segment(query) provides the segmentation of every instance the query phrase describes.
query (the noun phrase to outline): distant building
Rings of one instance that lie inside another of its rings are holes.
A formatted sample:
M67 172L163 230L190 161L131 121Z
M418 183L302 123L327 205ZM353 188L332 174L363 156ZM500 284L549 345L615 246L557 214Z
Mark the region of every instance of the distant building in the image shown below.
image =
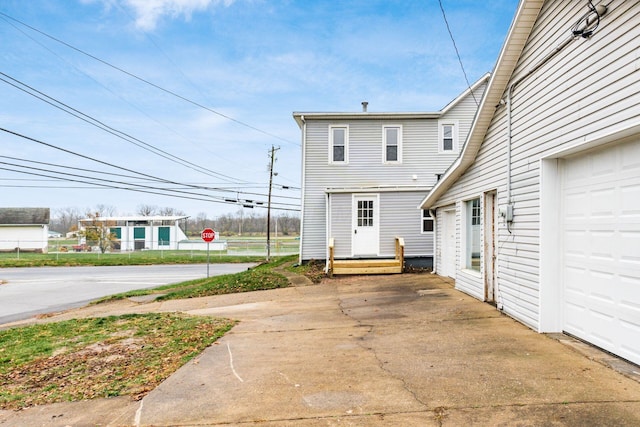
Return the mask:
M109 217L87 218L79 220L79 231L105 224L115 237L114 249L126 251L141 250L178 249L178 241L189 240L180 225L186 220L189 216L129 216L125 217ZM80 244L86 244L85 238L81 238Z
M0 208L0 252L22 251L47 253L50 216L50 208Z

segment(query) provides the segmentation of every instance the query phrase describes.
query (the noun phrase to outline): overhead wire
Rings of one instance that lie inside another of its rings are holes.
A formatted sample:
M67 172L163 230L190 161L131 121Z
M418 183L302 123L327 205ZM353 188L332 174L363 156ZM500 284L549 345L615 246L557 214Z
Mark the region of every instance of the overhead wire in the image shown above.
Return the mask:
M228 203L224 197L177 190L167 190L163 188L141 185L137 185L133 186L129 183L120 181L100 179L100 182L95 182L96 178L75 174L49 170L4 162L0 162L0 165L4 165L17 167L25 169L29 169L28 171L0 166L0 170L49 178L57 180L87 184L94 186L152 194L218 203ZM299 206L296 204L276 202L272 209L297 211L300 209L292 208ZM65 176L48 175L48 173L60 174ZM242 204L242 201L237 202ZM255 207L262 207L258 205Z
M0 131L46 146L50 148L88 160L110 167L135 174L136 175L151 179L156 182L170 184L180 186L184 186L185 184L176 181L164 179L128 168L120 166L89 156L66 149L22 134L5 128L0 127ZM189 188L203 190L216 190L215 188L190 185L185 185ZM244 192L240 192L232 191L237 194L249 194ZM288 196L279 196L282 198L286 198ZM257 193L252 193L250 194L254 195ZM265 194L259 194L263 196Z
M121 135L115 135L131 143L169 160L174 161L187 163L187 165L182 165L193 169L193 167L197 168L199 172L207 174L214 174L222 177L227 178L235 183L247 183L247 181L217 172L176 156L134 137L109 126L86 114L65 104L58 100L10 76L5 73L1 73L18 84L25 86L21 87L13 84L11 85L20 90L70 114L75 115L68 111L58 105L54 105L41 98L41 97L24 89L25 87L38 93L43 96L80 114L95 121L97 123L90 123L110 133L107 129L101 128L104 126ZM46 46L5 19L5 17L37 32L47 37L84 54L87 54L65 42L47 34L40 30L10 16L0 11L0 18L2 19L24 35L63 61L68 62ZM74 66L77 70L108 91L119 97L119 96L103 85L81 70ZM162 52L165 57L177 68L177 66L157 44L152 39L151 41L155 47ZM299 189L299 187L288 185L273 184L284 189ZM127 103L157 123L164 126L163 124L158 122L139 109L123 99L123 101ZM196 87L181 70L177 69L194 87ZM88 54L86 55L101 62L107 63L92 55ZM130 75L132 74L113 66L118 70ZM285 181L294 182L292 180L282 177ZM137 143L126 138L133 138ZM5 83L12 84L10 83L5 80ZM144 146L140 146L138 143L142 144ZM153 150L158 150L158 152L154 152ZM78 118L87 121L79 117Z
M112 127L97 119L57 99L50 96L19 80L14 78L3 72L0 72L0 80L14 87L19 90L85 122L130 143L154 154L198 172L212 176L220 177L228 182L247 182L203 167L187 160L183 159L144 141Z
M75 51L120 72L145 84L155 88L163 92L204 110L224 118L235 123L284 142L295 145L300 146L300 143L296 143L261 129L213 109L202 104L152 82L135 74L113 64L81 49L74 46L69 43L62 40L32 26L5 13L0 11L0 16L3 16L19 24Z
M468 78L456 43L448 21L442 2L442 0L438 0L438 1L442 14L447 30L454 47L458 61L462 70L465 80L473 98L476 106L479 106L478 100L476 98L471 88L471 84Z
M170 131L187 142L195 146L191 139L184 136L179 133L165 124L157 120L134 104L129 101L103 84L92 76L76 66L41 42L26 32L21 28L1 16L0 18L6 22L19 32L62 61L66 63L101 87L137 111L145 116L152 121ZM215 153L218 158L225 159L219 153ZM204 147L198 146L199 150ZM208 170L206 167L202 169ZM213 171L211 172L215 173L217 172Z

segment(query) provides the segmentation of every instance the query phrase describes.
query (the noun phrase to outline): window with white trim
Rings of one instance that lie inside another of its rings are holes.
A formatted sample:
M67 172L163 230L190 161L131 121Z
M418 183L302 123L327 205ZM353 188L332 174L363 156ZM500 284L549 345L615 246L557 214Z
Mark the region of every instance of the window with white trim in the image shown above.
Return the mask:
M439 153L452 153L458 151L458 127L455 121L450 122L446 121L439 121L439 130L438 134L439 142Z
M421 233L430 233L434 231L434 221L430 214L428 210L423 209L422 212L422 224Z
M480 271L481 249L480 235L481 225L481 211L480 198L476 198L465 202L465 214L466 234L465 245L466 243L465 254L465 268Z
M401 163L402 159L402 130L401 126L394 125L396 126L383 126L383 163Z
M344 126L331 126L329 134L330 141L329 142L329 163L348 163L348 127Z

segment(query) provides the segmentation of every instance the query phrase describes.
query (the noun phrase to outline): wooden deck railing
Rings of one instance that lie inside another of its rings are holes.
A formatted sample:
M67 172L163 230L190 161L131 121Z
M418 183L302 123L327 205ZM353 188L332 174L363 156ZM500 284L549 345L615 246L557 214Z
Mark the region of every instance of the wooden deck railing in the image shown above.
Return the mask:
M334 263L334 250L335 242L334 238L330 238L329 243L329 264L327 273L329 277L332 277L333 273Z
M397 237L396 235L395 240L395 259L399 261L402 271L404 271L404 249L405 245L404 240L402 237Z

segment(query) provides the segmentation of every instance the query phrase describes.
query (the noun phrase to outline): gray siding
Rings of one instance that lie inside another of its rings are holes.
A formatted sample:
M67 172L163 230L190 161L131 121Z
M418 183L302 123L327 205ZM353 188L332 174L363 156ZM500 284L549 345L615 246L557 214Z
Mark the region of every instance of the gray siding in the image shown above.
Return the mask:
M379 252L381 257L393 257L395 253L395 236L402 237L405 241L405 257L433 257L433 233L421 233L422 218L420 210L416 208L424 196L424 192L382 192L377 194L379 198ZM330 235L335 241L335 258L349 258L352 253L353 220L352 205L353 193L330 194L330 206L331 226Z
M422 211L416 208L424 197L424 192L399 192L395 193L380 193L381 207L380 230L380 256L391 257L395 256L395 236L404 237L405 245L405 256L412 257L433 256L433 233L421 234L422 220Z
M497 248L498 304L502 304L504 311L537 329L539 317L539 277L540 179L540 159L559 149L636 124L640 118L640 79L638 57L640 46L640 27L636 24L640 11L640 2L610 2L608 14L602 18L600 26L592 39L578 38L547 63L516 87L513 97L512 197L515 217L510 230L500 221ZM479 196L482 192L498 189L498 206L506 206L506 116L504 108L498 108L475 162L438 202L439 206ZM546 2L529 38L512 79L516 80L569 36L571 27L586 10L584 2ZM483 281L481 276L458 271L457 286L474 296L482 295Z
M346 258L350 257L352 252L351 245L352 221L352 194L330 194L331 216L331 222L332 226L329 235L335 239L335 258Z
M457 156L471 125L477 106L470 94L461 100L438 119L393 119L393 112L387 120L369 119L365 116L349 120L320 120L306 117L306 136L303 148L304 166L301 256L303 260L324 259L326 255L326 188L344 188L404 186L430 188L436 183L436 174L443 174ZM433 242L420 236L420 212L417 207L421 197L404 195L399 214L407 220L401 223L385 222L384 236L404 234L405 241L411 242L411 253L431 255ZM329 127L333 125L345 125L349 126L348 164L329 164ZM402 164L383 164L383 129L385 125L402 125ZM458 150L452 153L438 153L438 120L452 120L458 122ZM380 249L385 255L389 252L386 241L381 243ZM480 98L484 85L475 92L476 99ZM386 192L380 203L392 200ZM382 209L387 209L386 202ZM411 207L409 201L415 202Z

